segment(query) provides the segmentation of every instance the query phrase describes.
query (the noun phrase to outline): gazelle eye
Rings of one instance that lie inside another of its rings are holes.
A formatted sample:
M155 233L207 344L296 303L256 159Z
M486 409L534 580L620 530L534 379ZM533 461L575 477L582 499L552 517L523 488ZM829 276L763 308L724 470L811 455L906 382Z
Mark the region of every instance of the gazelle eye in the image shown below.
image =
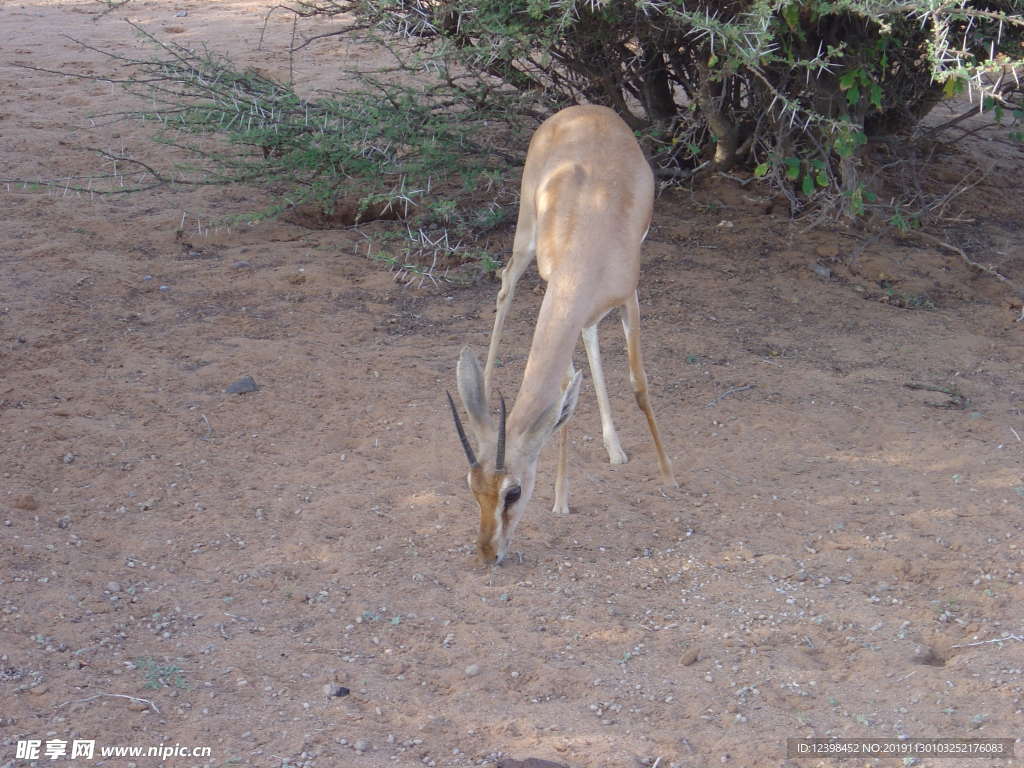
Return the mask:
M518 501L521 496L521 488L517 486L508 489L505 498L505 505L506 507Z

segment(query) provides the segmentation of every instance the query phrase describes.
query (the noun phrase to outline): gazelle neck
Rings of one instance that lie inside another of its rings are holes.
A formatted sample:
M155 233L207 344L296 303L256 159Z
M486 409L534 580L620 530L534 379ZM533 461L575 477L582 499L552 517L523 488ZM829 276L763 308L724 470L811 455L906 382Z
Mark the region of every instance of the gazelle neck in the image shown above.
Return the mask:
M560 296L557 288L549 283L539 313L524 374L517 398L508 419L509 435L520 435L533 424L542 413L560 399L573 354L588 313L579 300Z

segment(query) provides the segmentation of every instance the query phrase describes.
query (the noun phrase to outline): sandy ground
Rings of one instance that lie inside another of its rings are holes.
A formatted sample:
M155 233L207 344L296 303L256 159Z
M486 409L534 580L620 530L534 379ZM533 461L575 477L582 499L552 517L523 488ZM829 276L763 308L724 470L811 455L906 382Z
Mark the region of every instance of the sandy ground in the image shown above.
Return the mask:
M476 516L444 399L461 345L486 348L496 284L404 286L366 256L357 231L309 231L286 223L220 224L266 200L254 189L160 189L125 197L100 197L14 183L0 188L0 767L18 766L17 741L96 740L94 764L152 766L158 758L100 758L100 746L206 745L211 756L167 759L180 766L473 766L537 758L569 766L1016 765L1016 760L787 760L787 737L1019 737L1024 731L1024 344L1019 299L932 241L806 230L769 210L757 190L716 179L693 191L663 194L645 254L641 293L651 394L682 488L661 490L646 428L632 401L617 322L604 327L606 368L628 465L608 465L589 383L571 427L572 515L551 515L553 445L544 454L536 495L515 543L523 557L486 571L473 558ZM181 42L207 41L245 63L286 72L290 22L272 19L265 52L256 51L265 4L225 2L137 2L104 16L98 3L6 2L0 8L0 176L46 182L105 168L89 146L158 157L144 126L89 117L134 106L116 86L19 69L20 64L97 74L110 65L63 34L120 52L139 52L139 42L119 15ZM946 152L936 174L954 181L981 163L990 176L950 206L942 237L1022 283L1020 150L980 144ZM525 277L505 340L501 387L515 392L540 296L533 274ZM297 77L328 79L344 45L325 42L296 60ZM950 398L906 384L951 388L970 400L962 410L937 408ZM251 395L226 394L224 387L247 374L260 385Z

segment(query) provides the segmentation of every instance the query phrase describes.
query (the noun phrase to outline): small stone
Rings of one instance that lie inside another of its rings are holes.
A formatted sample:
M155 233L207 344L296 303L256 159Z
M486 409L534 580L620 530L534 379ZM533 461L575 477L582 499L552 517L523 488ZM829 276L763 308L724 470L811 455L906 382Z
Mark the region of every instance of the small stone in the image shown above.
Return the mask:
M344 697L350 695L350 689L334 683L329 683L324 685L323 689L326 696L331 697Z
M479 675L481 671L479 664L471 664L465 668L465 675L468 677L473 677Z
M71 518L68 516L62 516L58 521L57 525L61 529L66 529L70 527L71 523Z
M120 584L115 581L111 581L106 584L105 589L107 592L114 593L120 592L122 588Z
M680 663L684 666L689 666L695 663L699 658L699 648L692 646L684 650L680 658Z
M128 710L137 712L148 711L150 707L148 703L143 701L134 701L134 700L128 703Z
M359 739L354 742L353 747L357 753L363 753L370 750L371 746L367 740L363 739Z
M14 498L13 503L14 508L25 511L34 511L38 509L38 503L32 494L22 494Z
M69 465L73 463L77 458L75 454L70 452L63 455L62 460L64 464Z
M238 269L245 269L252 268L252 264L249 262L244 260L240 260L233 263L231 268Z
M242 394L254 392L258 390L258 386L251 376L245 376L230 384L224 392L232 394Z
M175 13L175 16L180 18L187 17L188 15L188 11L184 10L180 10Z
M832 276L832 271L827 267L814 263L809 265L811 270L821 278L826 281L830 280Z
M49 689L47 684L41 683L29 689L29 693L35 696L39 696L47 693Z

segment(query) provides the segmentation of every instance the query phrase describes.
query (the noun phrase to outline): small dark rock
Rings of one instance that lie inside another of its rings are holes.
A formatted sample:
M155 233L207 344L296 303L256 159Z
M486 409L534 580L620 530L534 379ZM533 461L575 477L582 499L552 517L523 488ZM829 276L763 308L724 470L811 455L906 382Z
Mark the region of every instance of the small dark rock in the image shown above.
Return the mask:
M258 386L251 376L245 376L230 384L224 392L232 394L242 394L254 392L258 390Z
M57 524L60 529L66 529L70 527L71 523L71 518L68 516L64 516L59 518Z
M238 269L245 269L252 268L252 264L249 262L244 260L240 260L233 263L231 268Z
M14 498L13 503L14 508L25 511L34 511L38 509L38 503L32 495L28 494L22 494Z
M329 697L344 697L350 695L350 689L346 687L337 684L329 683L324 686L325 693Z

